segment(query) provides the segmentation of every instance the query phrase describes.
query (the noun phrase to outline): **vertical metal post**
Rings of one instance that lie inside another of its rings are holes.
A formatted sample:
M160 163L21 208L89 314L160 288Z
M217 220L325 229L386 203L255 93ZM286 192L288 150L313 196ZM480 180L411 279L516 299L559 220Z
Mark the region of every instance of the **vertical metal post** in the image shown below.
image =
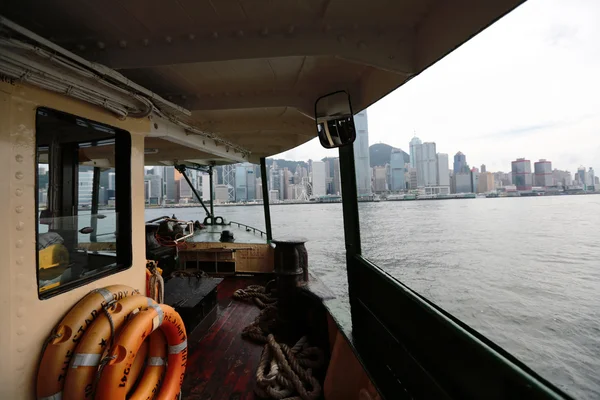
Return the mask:
M210 207L210 214L212 218L213 224L214 222L214 192L213 171L213 166L209 166L209 177Z
M352 257L361 253L358 203L357 184L356 180L355 163L353 145L348 145L339 148L340 166L341 184L344 226L345 242L347 254Z
M354 319L359 315L358 308L356 301L359 295L360 283L360 278L358 275L360 266L357 256L361 254L360 232L357 185L355 167L355 161L353 145L348 145L339 148L341 184L345 243L346 253L346 261L349 299L351 310L351 316L354 324ZM359 321L356 321L356 326L360 325Z
M266 167L266 160L263 156L260 160L261 178L263 198L263 202L265 218L265 222L267 238L267 242L270 243L272 240L272 233L270 212L269 203L269 194L267 178Z
M101 171L99 167L94 167L93 172L92 192L91 217L91 226L93 230L90 235L90 242L97 242L97 219L99 204L100 175Z

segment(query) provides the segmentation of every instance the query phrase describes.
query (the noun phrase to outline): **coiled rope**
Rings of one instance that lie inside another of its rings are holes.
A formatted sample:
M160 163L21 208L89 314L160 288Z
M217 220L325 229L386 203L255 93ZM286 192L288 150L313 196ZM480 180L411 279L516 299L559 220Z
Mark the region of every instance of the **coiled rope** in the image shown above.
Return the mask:
M324 355L322 350L309 344L305 335L291 348L283 343L278 343L271 331L275 325L277 314L277 300L274 296L274 290L268 290L273 281L265 286L253 285L235 291L233 297L238 300L255 303L261 310L255 321L243 329L242 336L265 346L256 373L257 386L255 390L259 396L266 399L289 400L316 400L321 394L322 388L319 382L313 375L312 371L324 365Z

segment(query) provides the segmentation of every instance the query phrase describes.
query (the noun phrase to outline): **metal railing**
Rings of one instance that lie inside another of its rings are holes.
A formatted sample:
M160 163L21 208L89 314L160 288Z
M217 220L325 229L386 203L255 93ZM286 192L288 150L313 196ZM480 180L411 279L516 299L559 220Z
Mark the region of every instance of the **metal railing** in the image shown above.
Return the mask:
M263 231L257 228L241 223L233 221L231 221L230 220L229 225L234 224L238 226L239 227L243 227L247 229L247 231L251 230L256 234L257 232L260 233L261 237L266 236L266 232Z

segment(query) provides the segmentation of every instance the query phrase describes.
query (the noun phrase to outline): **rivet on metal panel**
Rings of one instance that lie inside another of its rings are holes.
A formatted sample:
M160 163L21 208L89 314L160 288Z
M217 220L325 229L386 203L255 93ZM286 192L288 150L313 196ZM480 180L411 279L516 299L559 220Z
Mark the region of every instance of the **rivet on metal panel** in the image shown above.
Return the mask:
M219 37L218 31L217 33L215 30L212 34L212 36L214 39L218 39Z
M18 257L16 260L16 264L20 266L23 265L24 261L24 259L21 255L21 257Z
M26 365L23 363L19 364L18 364L16 368L16 370L20 371L24 370Z
M143 39L142 43L143 43L144 46L148 46L149 44L149 39Z
M16 214L17 213L22 213L24 211L24 207L22 206L19 206L15 207Z
M366 43L362 41L360 41L357 43L357 47L360 49L366 49L367 47Z
M119 42L119 46L122 48L126 48L127 46L127 41L123 40L120 40Z
M18 170L15 174L15 178L19 180L23 179L24 175L23 172L19 171Z
M84 46L86 45L81 44L77 45L77 49L81 51L85 51L86 47Z
M237 37L244 37L244 31L242 30L238 30L236 33Z
M17 248L21 248L25 245L24 244L23 240L17 240L16 242L16 246Z
M17 332L16 330L17 335L21 336L25 334L26 334L27 330L28 329L24 326L20 326L17 330Z
M17 188L15 191L15 195L19 197L21 197L23 194L23 190L21 188Z
M263 27L260 32L260 33L262 36L266 36L269 34L269 30L268 27Z
M105 43L101 41L99 41L98 40L97 45L99 49L104 49L105 47Z
M19 163L23 162L24 157L22 155L18 154L15 156L15 160Z
M190 40L194 40L196 36L194 36L196 35L191 33L188 35L188 39Z
M287 30L288 35L289 34L293 34L295 30L295 26L294 25L290 25Z
M166 36L165 39L166 42L168 43L172 43L172 37L170 36Z
M18 307L16 312L16 316L20 318L24 316L26 312L26 308L24 307Z
M25 351L26 349L26 347L22 345L17 347L17 352L21 353Z
M22 231L24 229L25 225L23 221L18 221L20 222L17 222L16 228L18 231Z

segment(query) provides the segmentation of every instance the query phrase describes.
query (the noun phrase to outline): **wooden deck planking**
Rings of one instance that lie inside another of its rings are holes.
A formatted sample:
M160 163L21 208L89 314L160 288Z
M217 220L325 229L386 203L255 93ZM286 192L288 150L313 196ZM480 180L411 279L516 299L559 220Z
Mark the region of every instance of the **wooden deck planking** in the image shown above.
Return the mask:
M259 312L258 308L252 304L235 301L231 297L235 290L258 282L253 278L230 278L225 280L219 285L217 295L218 302L217 319L204 336L199 342L191 346L192 350L188 360L186 375L182 387L183 399L196 400L234 400L255 399L254 392L254 376L262 351L262 346L242 339L241 334L243 328L252 322Z

